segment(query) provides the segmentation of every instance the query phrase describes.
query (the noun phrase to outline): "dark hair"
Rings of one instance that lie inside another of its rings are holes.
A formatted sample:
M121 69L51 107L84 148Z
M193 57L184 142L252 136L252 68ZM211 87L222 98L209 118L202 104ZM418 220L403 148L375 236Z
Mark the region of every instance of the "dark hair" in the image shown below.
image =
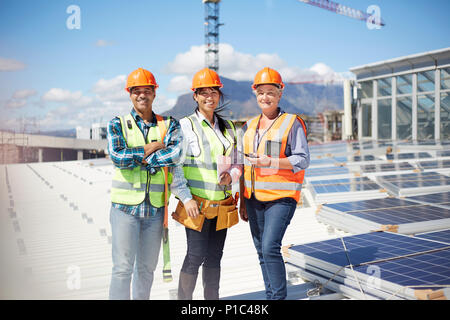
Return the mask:
M211 87L212 89L216 89L219 93L220 98L218 107L215 109L214 114L217 118L220 131L225 134L226 127L225 122L223 115L223 112L227 110L228 102L224 104L225 98L225 97L223 93L220 89L219 87ZM200 109L199 108L197 102L197 106L196 110ZM197 94L197 88L194 93Z

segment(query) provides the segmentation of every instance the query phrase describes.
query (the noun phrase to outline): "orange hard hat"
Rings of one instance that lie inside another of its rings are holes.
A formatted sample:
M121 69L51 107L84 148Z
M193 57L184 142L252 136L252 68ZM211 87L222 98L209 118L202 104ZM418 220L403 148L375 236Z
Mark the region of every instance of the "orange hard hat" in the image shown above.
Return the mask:
M208 68L204 68L196 73L193 78L192 82L192 86L191 90L194 91L198 88L209 87L218 87L222 89L223 85L220 80L219 76L215 71Z
M129 92L130 92L130 88L138 86L154 86L156 90L159 86L156 82L154 75L149 71L142 68L139 68L130 73L127 79L126 87L125 89Z
M275 70L268 67L266 67L256 73L252 87L255 91L257 85L264 84L275 84L279 86L282 90L284 88L284 84L282 81L281 75Z

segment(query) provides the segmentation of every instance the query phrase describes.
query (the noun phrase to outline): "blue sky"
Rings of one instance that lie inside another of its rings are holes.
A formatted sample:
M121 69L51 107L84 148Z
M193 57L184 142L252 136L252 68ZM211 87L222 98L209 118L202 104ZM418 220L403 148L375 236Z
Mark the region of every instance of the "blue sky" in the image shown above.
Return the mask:
M203 67L204 21L204 8L201 0L175 0L171 1L141 0L130 1L118 0L32 0L0 1L0 107L4 116L0 129L22 129L24 125L30 129L48 130L90 125L98 121L106 122L116 114L128 112L131 105L124 89L126 75L138 67L144 67L153 72L160 86L154 106L155 112L161 112L173 106L178 95L189 91L189 82L195 72ZM349 68L356 66L392 58L444 48L450 46L450 23L448 19L450 0L341 0L336 2L364 11L371 5L377 5L387 26L379 30L370 30L365 23L294 0L222 0L220 7L220 21L225 24L220 29L221 54L220 59L220 74L235 80L250 80L259 69L267 65L278 69L286 81L299 81L317 73L335 78L350 77ZM80 29L68 29L66 23L71 14L65 11L71 4L80 7Z

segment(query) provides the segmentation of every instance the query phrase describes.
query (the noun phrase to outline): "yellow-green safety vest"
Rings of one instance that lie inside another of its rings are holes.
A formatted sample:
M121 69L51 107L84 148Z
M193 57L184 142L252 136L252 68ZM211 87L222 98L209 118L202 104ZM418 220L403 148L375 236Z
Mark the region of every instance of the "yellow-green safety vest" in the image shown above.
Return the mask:
M184 174L192 194L205 199L212 200L222 200L228 198L231 194L231 186L220 186L217 175L217 155L231 156L232 151L236 146L236 130L234 124L229 120L224 121L226 130L224 135L227 140L230 141L230 145L226 150L213 128L204 121L200 121L195 114L186 118L191 122L192 128L197 137L198 142L200 149L200 155L194 155L187 153L183 168Z
M159 208L164 206L164 173L162 169L158 167L155 174L150 174L146 167L139 165L138 167L121 169L116 167L115 174L112 181L111 196L111 202L128 205L137 205L143 202L148 193L149 199L152 206ZM162 142L161 134L158 126L154 126L150 127L146 139L136 123L132 115L128 115L119 117L121 124L122 132L127 144L127 148L135 148L155 141ZM169 128L170 118L164 118L157 116L161 121L165 121L166 127ZM168 178L168 183L172 183L173 177L169 171ZM170 191L168 190L168 199L170 196Z

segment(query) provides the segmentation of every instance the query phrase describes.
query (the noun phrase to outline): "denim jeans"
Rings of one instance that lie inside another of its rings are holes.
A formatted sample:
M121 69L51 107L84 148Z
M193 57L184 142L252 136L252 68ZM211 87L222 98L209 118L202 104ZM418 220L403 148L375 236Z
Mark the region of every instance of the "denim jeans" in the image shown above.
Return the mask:
M193 274L193 275L198 274L199 268L202 265L207 268L220 268L220 264L223 253L223 250L227 233L227 229L216 231L217 218L212 219L205 219L201 232L186 228L187 248L187 252L181 270L186 273Z
M163 226L164 208L159 208L154 216L143 218L136 217L123 212L115 208L111 208L110 215L110 219L112 230L112 258L113 264L111 281L109 294L109 298L114 300L119 299L130 299L130 286L132 278L132 295L133 299L149 299L153 278L154 271L157 265L161 244Z
M267 299L285 299L287 294L286 275L285 265L281 253L281 245L282 239L296 209L296 201L291 198L283 198L278 200L265 202L257 201L253 195L251 199L245 199L246 206L250 228L253 240L258 256L265 285L265 289Z

